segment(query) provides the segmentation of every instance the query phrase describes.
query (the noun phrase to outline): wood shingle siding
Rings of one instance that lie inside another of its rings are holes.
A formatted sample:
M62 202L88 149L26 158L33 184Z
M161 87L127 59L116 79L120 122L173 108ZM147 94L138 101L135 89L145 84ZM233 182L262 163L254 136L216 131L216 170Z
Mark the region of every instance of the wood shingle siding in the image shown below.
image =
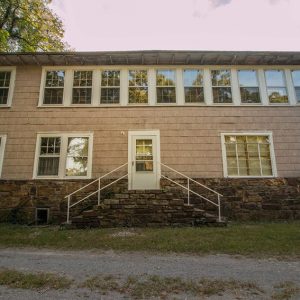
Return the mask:
M7 134L7 139L2 174L2 179L32 179L37 136L38 132L94 132L93 150L92 177L96 177L126 162L128 149L127 130L159 129L161 144L161 161L166 164L192 177L223 177L221 142L221 132L261 132L268 131L273 133L274 148L278 177L300 177L300 106L202 106L198 107L192 106L114 107L66 107L60 108L38 107L39 96L42 68L37 66L17 66L14 94L11 108L0 108L0 134ZM120 134L124 131L125 135Z

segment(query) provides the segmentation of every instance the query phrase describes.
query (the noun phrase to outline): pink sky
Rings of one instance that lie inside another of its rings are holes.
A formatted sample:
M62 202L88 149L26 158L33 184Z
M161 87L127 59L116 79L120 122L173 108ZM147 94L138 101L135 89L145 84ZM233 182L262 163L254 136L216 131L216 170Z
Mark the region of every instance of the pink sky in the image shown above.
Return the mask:
M65 40L77 51L128 50L151 50L155 49L176 50L271 50L300 51L300 0L54 0L51 6L63 21L66 29Z

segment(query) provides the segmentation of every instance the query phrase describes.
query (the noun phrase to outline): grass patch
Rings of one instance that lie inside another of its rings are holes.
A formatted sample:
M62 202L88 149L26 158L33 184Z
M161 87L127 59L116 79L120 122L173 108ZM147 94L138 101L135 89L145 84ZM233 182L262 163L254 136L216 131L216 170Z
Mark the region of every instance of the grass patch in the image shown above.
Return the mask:
M285 300L292 299L292 297L297 296L300 298L300 287L295 284L296 283L290 282L284 282L274 287L276 290L276 292L272 295L272 299L277 300Z
M258 286L253 283L245 282L241 282L233 280L215 280L209 279L191 280L187 280L177 277L162 277L155 275L151 276L141 277L131 276L126 279L128 280L123 281L119 278L111 276L109 278L101 276L96 276L89 279L82 286L92 290L96 290L103 294L110 292L116 292L134 299L146 299L153 298L166 299L169 297L179 295L190 295L199 297L217 295L221 295L226 292L235 294L242 293L256 295L264 293Z
M147 251L168 253L173 252L178 253L211 254L217 253L246 255L251 256L283 256L288 258L299 257L300 249L300 222L292 222L290 223L266 223L232 224L224 228L212 228L208 227L194 228L157 228L129 229L135 234L119 234L125 229L102 229L80 230L62 230L58 227L36 228L8 225L0 225L0 246L5 247L26 247L49 248L72 250L95 249L125 251Z
M43 289L66 289L70 287L73 281L65 277L56 275L51 273L26 273L14 270L8 269L0 269L0 285L4 285L10 288L16 288L36 290Z

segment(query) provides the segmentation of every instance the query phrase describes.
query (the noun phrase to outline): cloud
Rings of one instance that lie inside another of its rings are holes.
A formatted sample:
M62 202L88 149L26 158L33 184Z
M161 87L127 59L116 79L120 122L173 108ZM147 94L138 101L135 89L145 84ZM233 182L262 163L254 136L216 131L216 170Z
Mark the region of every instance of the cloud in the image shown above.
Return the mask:
M214 8L218 8L217 7L229 4L232 0L210 0L211 4Z
M287 2L290 0L269 0L270 4L273 5L274 5L280 2Z

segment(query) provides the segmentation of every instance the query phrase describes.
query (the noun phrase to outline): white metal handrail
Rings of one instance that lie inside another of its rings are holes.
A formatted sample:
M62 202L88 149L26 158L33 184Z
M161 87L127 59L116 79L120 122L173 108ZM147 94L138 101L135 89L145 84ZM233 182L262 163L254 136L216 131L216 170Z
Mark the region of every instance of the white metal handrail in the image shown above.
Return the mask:
M212 204L217 207L218 207L218 219L220 223L221 221L221 201L220 197L224 196L223 195L212 189L202 184L182 173L160 162L161 166L162 166L178 174L187 179L187 187L166 176L162 174L161 173L161 177L166 179L174 183L184 189L188 191L188 205L190 205L190 193L194 194L198 196L204 200ZM209 199L190 189L190 182L193 182L206 189L212 192L216 195L217 195L217 199L218 203L216 203Z
M67 208L67 223L69 223L70 213L70 209L80 203L94 195L98 193L98 205L100 204L101 198L101 191L119 181L124 178L128 176L128 173L120 177L106 185L102 187L101 186L101 179L102 179L115 172L126 166L129 163L126 163L105 174L93 181L80 188L66 196L64 197L68 199ZM75 194L82 190L96 182L98 182L98 189L76 202L72 204L71 203L71 197Z

